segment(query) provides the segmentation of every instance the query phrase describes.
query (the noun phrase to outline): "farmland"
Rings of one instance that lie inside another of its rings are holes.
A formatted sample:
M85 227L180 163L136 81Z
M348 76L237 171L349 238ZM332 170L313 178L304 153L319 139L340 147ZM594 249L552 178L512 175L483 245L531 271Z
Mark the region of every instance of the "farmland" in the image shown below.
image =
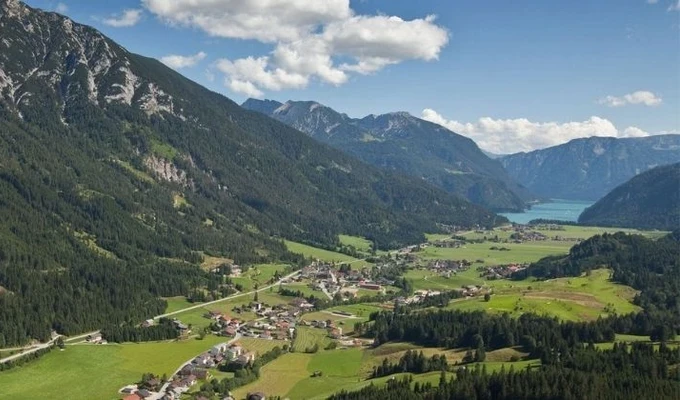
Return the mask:
M152 372L157 374L172 373L181 363L220 342L224 339L208 335L203 341L193 339L177 342L160 342L139 344L107 345L68 345L64 351L55 350L43 356L40 361L27 364L0 374L0 398L28 400L50 398L64 398L72 400L107 399L118 399L117 391L124 385L139 380L143 373Z
M295 352L304 352L318 344L318 349L322 349L328 345L331 341L326 330L316 328L300 326L296 330L296 335L292 345Z

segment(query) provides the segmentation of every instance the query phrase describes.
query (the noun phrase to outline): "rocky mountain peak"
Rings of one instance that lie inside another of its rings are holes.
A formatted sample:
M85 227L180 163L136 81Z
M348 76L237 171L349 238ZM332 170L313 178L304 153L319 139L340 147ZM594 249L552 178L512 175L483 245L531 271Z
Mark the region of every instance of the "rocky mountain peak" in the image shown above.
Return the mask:
M33 97L47 93L54 101L40 112L52 114L66 124L68 120L69 110L80 106L83 100L94 106L104 108L110 105L120 105L133 106L148 115L156 114L162 117L168 114L184 119L182 102L172 96L166 88L135 70L127 50L110 41L94 28L79 24L61 15L28 7L16 0L1 0L0 28L4 31L0 43L0 102L21 119L36 111L31 107Z

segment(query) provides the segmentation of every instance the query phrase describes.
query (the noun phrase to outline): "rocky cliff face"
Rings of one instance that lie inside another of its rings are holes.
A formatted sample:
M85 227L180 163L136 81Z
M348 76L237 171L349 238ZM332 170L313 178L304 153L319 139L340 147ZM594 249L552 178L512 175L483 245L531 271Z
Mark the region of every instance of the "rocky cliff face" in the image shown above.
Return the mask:
M142 110L148 115L161 115L165 113L184 118L183 109L184 100L173 98L157 83L133 73L133 61L128 52L93 29L54 13L46 13L35 10L15 0L6 0L0 3L0 29L3 33L0 43L0 99L5 109L23 118L40 106L41 112L57 115L64 124L68 123L68 113L84 106L80 103L83 99L95 106L122 105L133 106ZM48 93L40 93L46 89Z
M519 182L535 193L544 197L580 200L597 200L617 186L638 174L655 167L680 161L680 135L659 135L650 137L621 139L602 137L596 137L574 140L562 145L526 153L521 153L505 156L500 159L508 173Z

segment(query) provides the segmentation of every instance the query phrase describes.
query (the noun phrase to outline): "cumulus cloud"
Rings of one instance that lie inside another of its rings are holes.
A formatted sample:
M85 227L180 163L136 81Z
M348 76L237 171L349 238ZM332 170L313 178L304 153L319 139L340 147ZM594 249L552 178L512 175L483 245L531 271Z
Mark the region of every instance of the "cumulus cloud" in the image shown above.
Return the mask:
M649 91L637 91L621 96L613 96L609 95L599 100L598 103L611 107L619 107L627 105L635 105L656 106L662 104L662 98Z
M122 13L118 14L111 15L111 16L102 20L103 24L115 27L130 27L136 25L141 19L143 10L139 9L125 9Z
M206 52L201 51L196 54L191 56L173 55L169 55L163 57L159 60L168 66L175 69L179 69L194 66L201 61L206 58Z
M435 61L449 40L448 31L436 24L434 15L405 21L401 17L381 15L358 15L351 9L349 0L310 1L306 0L174 0L143 0L143 4L150 12L171 25L197 28L212 36L226 38L254 40L272 45L271 53L234 60L226 59L219 60L217 69L225 74L225 85L244 94L260 93L264 90L279 90L306 87L313 79L337 86L347 82L351 75L376 73L387 66L409 60Z
M68 10L68 6L64 3L60 2L55 6L54 11L61 14L65 14Z
M675 11L680 11L680 0L677 0L669 6L667 10L668 12Z
M534 122L524 118L512 119L495 119L488 117L481 118L475 122L469 122L465 123L448 119L432 109L423 109L421 117L426 120L438 124L452 131L473 139L482 149L498 154L506 154L524 151L528 151L558 145L577 138L594 136L623 137L639 137L650 135L643 130L633 126L620 130L609 120L595 116L583 121L561 123L557 122Z

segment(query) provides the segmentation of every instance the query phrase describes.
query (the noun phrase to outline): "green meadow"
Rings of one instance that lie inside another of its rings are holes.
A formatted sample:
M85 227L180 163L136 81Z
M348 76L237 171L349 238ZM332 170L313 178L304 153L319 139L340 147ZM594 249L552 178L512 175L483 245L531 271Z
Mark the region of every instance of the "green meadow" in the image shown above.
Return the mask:
M372 242L364 238L355 236L343 235L339 235L339 239L341 244L346 246L350 246L354 247L357 251L365 253L370 253L371 248L372 246Z
M468 311L479 310L495 313L508 313L515 316L530 312L542 315L555 316L564 320L593 320L612 312L623 314L639 311L640 308L631 303L636 293L632 288L614 283L610 279L610 271L605 269L593 270L590 275L579 277L563 278L541 281L530 279L519 281L500 280L484 281L484 284L492 289L492 295L490 301L486 302L482 297L474 297L454 300L449 304L448 308Z
M112 399L119 399L118 390L125 385L138 381L143 373L170 374L181 364L196 355L209 349L213 345L224 341L223 337L208 336L203 340L192 339L176 342L160 342L137 344L123 344L91 345L87 344L69 345L63 351L55 350L43 356L39 362L34 362L0 373L0 398L29 400L62 398L71 400Z
M242 285L244 291L249 291L254 290L256 284L260 287L268 285L272 280L276 272L283 276L288 265L282 264L258 264L252 266L238 277L231 278L233 283Z
M349 349L321 350L316 354L293 353L286 354L262 368L262 379L238 389L234 393L237 399L243 399L250 392L262 391L269 396L279 396L292 399L324 399L332 394L342 390L354 391L371 384L383 385L393 378L399 379L410 374L416 382L438 384L441 372L432 372L418 375L405 373L368 380L374 365L379 365L385 357L392 362L397 361L409 349L423 351L428 357L434 354L444 354L451 364L462 359L468 349L456 349L452 350L433 348L423 348L407 343L389 343L374 349L356 348ZM487 362L471 364L467 367L484 367L490 372L504 368L522 369L540 362L533 360L510 362L512 356L522 357L527 354L515 348L508 348L487 353ZM456 375L448 371L446 379L450 379ZM321 372L321 376L313 377L314 372Z

